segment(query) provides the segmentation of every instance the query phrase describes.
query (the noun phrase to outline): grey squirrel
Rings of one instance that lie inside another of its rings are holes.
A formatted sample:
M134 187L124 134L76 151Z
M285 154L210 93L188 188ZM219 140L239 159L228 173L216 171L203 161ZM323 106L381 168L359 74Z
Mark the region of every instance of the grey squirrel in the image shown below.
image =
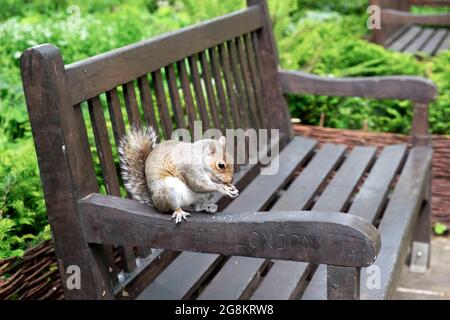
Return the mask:
M122 137L118 148L120 157L122 178L126 189L135 200L154 206L160 212L173 212L172 218L177 224L191 215L183 210L205 211L212 213L216 212L217 205L203 203L203 194L217 191L224 195L234 198L238 196L239 190L232 184L234 172L231 156L226 152L226 140L224 136L217 139L205 139L190 143L171 140L167 140L157 144L155 131L152 127L143 129L134 127Z

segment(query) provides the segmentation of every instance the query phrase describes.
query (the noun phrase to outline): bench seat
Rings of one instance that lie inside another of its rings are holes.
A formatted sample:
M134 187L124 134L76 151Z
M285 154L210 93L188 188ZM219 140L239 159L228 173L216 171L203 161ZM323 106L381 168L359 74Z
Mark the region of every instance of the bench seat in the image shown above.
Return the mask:
M423 52L430 55L435 55L440 53L441 51L448 50L450 46L450 29L443 27L431 27L416 25L409 25L403 27L385 41L384 46L389 49L396 51L413 53L418 52Z
M259 175L222 212L286 210L307 210L351 213L373 223L380 231L382 244L380 253L374 265L380 267L380 282L379 288L367 287L366 277L372 275L363 269L361 273L361 299L386 299L390 297L400 265L404 263L411 238L412 228L422 207L424 188L431 162L431 149L426 147L409 148L405 145L391 145L379 150L374 147L356 147L350 150L345 145L329 144L319 145L312 139L295 137L279 155L281 168L275 176ZM327 299L326 266L297 262L190 252L182 252L138 295L138 299Z

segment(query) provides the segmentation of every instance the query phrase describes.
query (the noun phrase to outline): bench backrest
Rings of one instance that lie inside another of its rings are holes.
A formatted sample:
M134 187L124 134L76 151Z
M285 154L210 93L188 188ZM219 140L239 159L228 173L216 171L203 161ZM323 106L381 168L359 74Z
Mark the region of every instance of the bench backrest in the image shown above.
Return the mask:
M192 129L195 120L201 120L204 128L279 128L283 145L291 136L289 116L278 79L278 60L265 1L249 0L248 8L204 23L134 44L65 66L58 48L51 45L42 45L27 50L22 57L22 75L28 110L36 147L48 213L63 281L67 280L64 270L71 265L78 265L84 274L83 283L96 283L96 275L91 270L91 253L83 239L82 227L78 214L78 200L89 194L102 191L97 180L96 169L101 171L105 193L115 196L122 195L116 152L117 142L130 125L151 125L158 129L161 139L169 139L174 128ZM65 290L66 298L83 298L101 294L97 285L82 291ZM125 271L135 270L133 249L121 248ZM111 248L104 249L107 257L100 264L112 259Z

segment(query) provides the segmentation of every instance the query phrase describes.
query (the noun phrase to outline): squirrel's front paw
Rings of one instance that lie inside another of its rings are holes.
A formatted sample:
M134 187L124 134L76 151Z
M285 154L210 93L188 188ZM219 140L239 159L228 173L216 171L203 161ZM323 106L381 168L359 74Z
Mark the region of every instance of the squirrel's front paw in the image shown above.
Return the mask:
M180 209L176 209L173 214L172 216L172 220L176 219L175 220L176 225L177 224L182 222L182 220L186 220L187 217L191 215L189 213L184 211Z
M233 185L225 185L224 187L224 191L223 193L231 198L236 198L239 194L239 192L237 188Z

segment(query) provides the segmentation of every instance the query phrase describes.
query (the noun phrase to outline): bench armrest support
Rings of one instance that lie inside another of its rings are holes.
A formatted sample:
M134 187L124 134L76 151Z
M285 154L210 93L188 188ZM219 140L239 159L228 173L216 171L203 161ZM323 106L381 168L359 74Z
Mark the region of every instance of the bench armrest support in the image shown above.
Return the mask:
M363 267L371 265L375 260L380 247L379 232L369 223L351 214L315 212L310 211L238 213L229 214L219 213L213 215L194 212L187 222L176 225L171 219L171 215L159 213L150 207L132 200L97 194L91 194L79 202L85 237L88 243L101 244L150 247L163 249L191 251L287 260L351 267Z

